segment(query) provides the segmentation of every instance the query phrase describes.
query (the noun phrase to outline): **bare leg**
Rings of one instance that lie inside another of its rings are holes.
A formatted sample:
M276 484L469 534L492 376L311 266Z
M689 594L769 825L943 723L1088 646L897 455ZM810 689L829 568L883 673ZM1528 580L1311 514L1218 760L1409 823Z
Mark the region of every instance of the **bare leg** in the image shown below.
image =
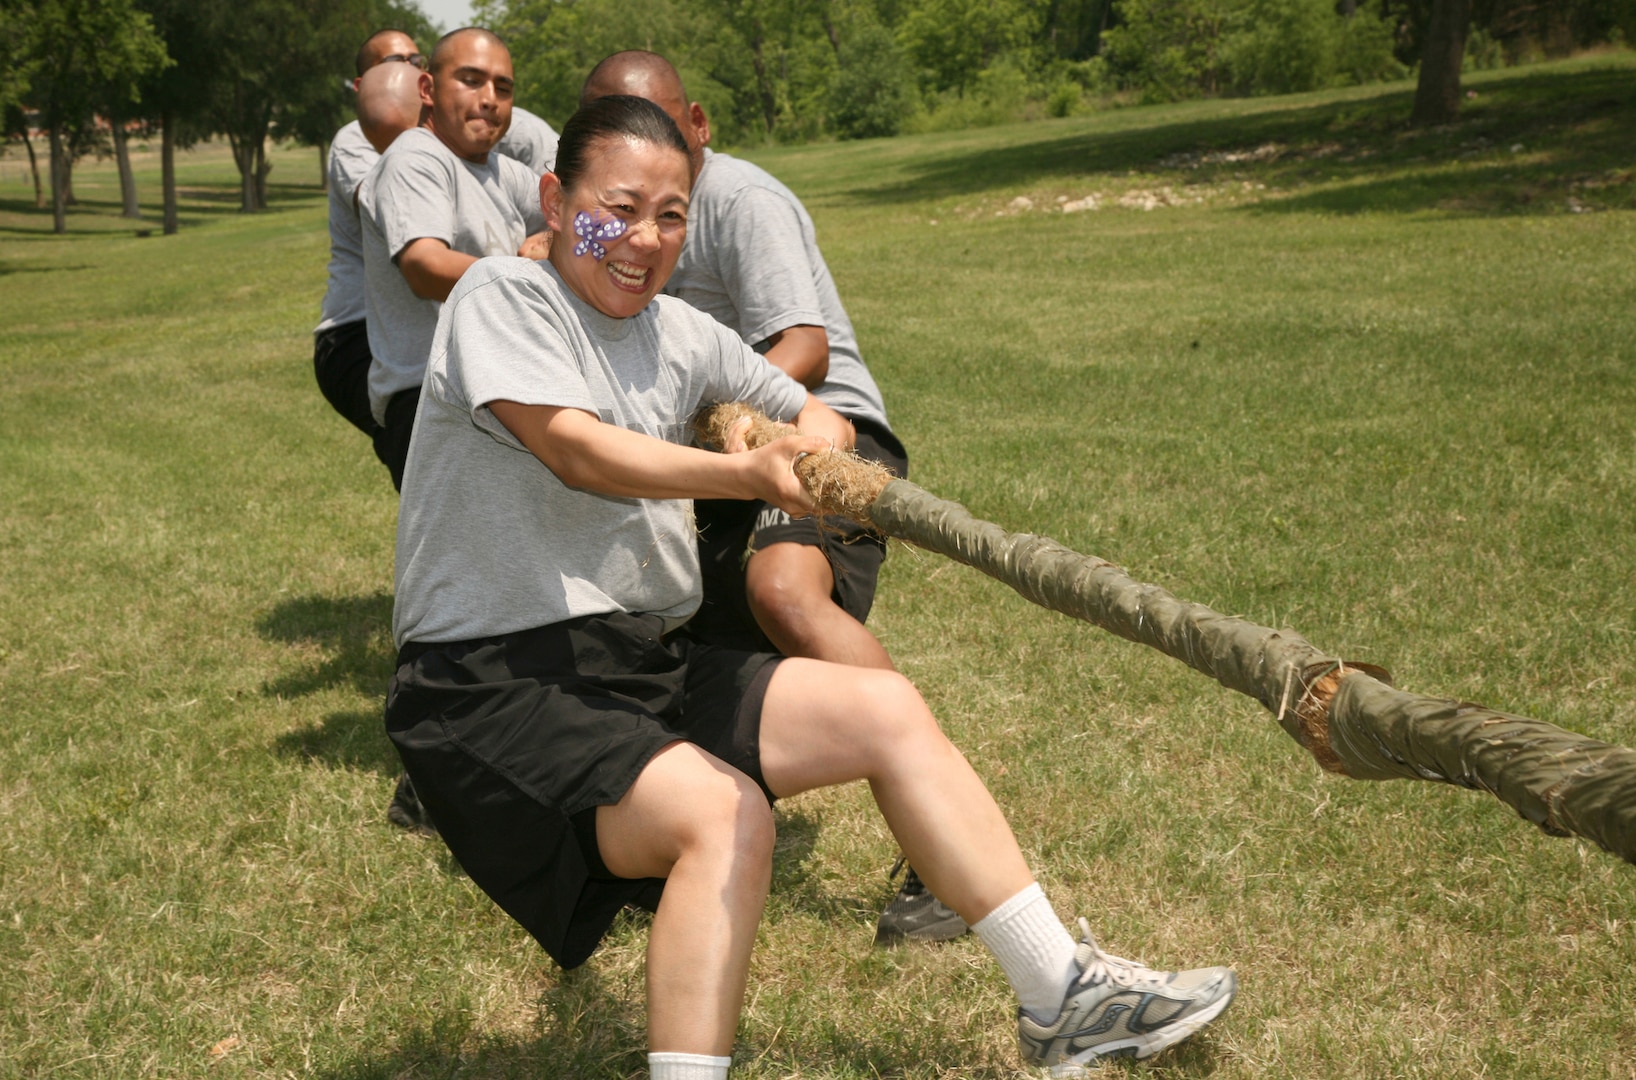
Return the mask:
M655 755L619 804L598 808L596 821L598 845L608 869L622 878L664 877L668 880L650 932L647 953L648 1037L650 1050L729 1056L743 1002L751 950L770 883L774 828L771 810L755 782L690 743L673 743Z
M1034 881L1003 814L961 753L946 739L914 686L895 673L856 668L844 669L818 661L791 659L780 664L769 685L761 718L761 763L767 784L779 797L858 779L868 779L875 799L900 846L933 893L972 924Z
M820 548L785 541L758 550L751 556L746 571L746 590L750 608L759 626L782 654L894 671L890 656L870 631L833 601L834 572Z

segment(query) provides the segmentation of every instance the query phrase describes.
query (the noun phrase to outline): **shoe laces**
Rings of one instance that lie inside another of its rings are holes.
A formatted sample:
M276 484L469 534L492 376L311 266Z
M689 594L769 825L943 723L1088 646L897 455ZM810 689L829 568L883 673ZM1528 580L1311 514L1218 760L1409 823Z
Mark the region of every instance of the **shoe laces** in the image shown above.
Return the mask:
M900 853L889 871L888 878L889 882L895 881L899 874L906 871L903 884L900 889L901 894L906 897L917 896L926 891L924 884L912 866L908 866L906 854Z
M1082 917L1078 921L1082 938L1075 956L1081 967L1081 973L1075 985L1091 986L1106 982L1132 988L1145 985L1156 988L1161 987L1167 982L1169 973L1157 971L1141 963L1104 952L1097 944L1090 930L1088 920Z

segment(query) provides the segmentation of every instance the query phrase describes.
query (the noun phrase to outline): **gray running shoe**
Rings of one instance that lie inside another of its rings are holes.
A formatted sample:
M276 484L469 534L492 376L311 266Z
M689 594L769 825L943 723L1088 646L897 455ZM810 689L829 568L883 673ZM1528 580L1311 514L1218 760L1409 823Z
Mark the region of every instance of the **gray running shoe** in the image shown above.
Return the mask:
M1083 1077L1105 1057L1130 1056L1143 1059L1191 1036L1226 1009L1236 990L1236 976L1229 968L1217 967L1166 973L1100 951L1084 919L1078 920L1082 936L1075 958L1082 974L1069 988L1061 1011L1053 1021L1043 1024L1019 1009L1019 1036L1023 1058L1030 1064L1047 1066L1051 1077Z
M889 873L889 879L894 879L901 870L907 869L904 881L896 896L887 906L879 919L875 941L875 945L894 945L910 939L927 942L953 940L968 932L968 926L958 914L938 900L926 887L912 867L906 867L906 861L900 856Z

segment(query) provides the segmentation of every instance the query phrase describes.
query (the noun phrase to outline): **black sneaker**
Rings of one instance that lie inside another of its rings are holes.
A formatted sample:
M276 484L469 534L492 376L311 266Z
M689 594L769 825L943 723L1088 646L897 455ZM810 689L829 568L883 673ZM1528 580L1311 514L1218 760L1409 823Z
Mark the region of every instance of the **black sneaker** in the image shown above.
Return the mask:
M419 799L409 776L404 772L400 776L386 815L390 822L409 831L435 835L437 830L428 812Z
M901 857L893 864L888 880L895 879L900 870L906 870L904 881L896 896L887 906L879 919L875 941L875 945L894 945L906 940L930 942L953 940L967 933L969 928L961 917L931 894L912 867L907 867L905 859Z

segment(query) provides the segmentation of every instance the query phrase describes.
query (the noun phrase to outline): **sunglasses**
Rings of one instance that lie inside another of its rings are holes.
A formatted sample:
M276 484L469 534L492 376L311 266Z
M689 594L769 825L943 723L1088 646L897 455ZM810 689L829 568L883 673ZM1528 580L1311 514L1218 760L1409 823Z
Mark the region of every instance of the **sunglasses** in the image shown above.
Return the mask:
M392 54L381 57L378 63L393 62L406 62L418 69L423 71L427 69L427 59L423 54L417 53L410 54Z

